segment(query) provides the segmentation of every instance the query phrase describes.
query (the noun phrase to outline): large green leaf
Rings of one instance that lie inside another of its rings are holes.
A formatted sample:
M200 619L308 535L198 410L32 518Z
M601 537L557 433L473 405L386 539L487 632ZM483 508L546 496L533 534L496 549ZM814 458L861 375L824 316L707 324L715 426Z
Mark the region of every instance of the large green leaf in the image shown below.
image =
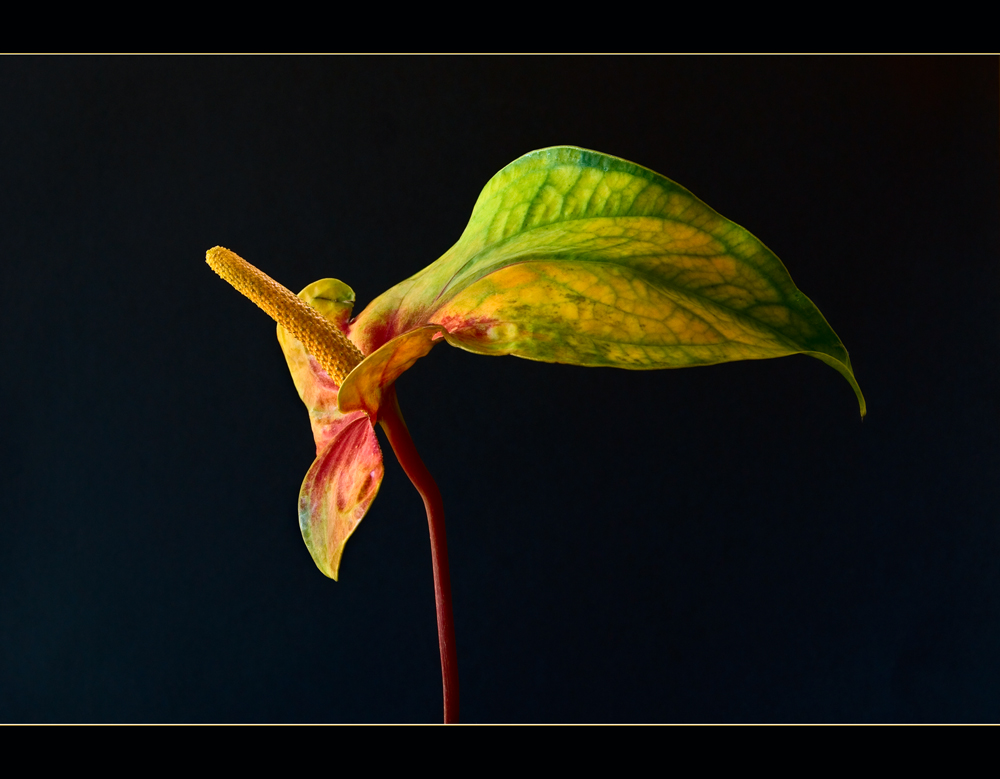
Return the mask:
M797 353L810 354L837 369L852 385L864 416L865 404L843 345L814 304L796 288L782 262L750 232L718 214L686 189L655 172L619 158L574 147L552 147L527 154L501 170L487 184L459 241L439 260L374 301L351 327L352 337L366 355L402 333L427 324L444 325L449 343L482 354L510 354L534 360L635 369L657 369L776 357Z

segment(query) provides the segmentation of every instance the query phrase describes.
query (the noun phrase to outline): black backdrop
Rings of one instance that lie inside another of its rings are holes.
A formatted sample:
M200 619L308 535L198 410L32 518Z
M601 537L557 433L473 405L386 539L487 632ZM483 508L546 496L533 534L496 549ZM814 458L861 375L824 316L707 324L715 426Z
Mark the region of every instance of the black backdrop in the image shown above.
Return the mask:
M298 534L295 500L314 448L269 320L203 264L208 247L225 244L294 289L327 275L349 282L362 305L435 259L458 238L480 189L497 169L531 149L567 142L628 158L674 179L770 245L845 342L870 408L862 424L850 386L829 367L807 357L638 374L479 357L441 345L398 382L404 416L446 499L465 722L997 721L1000 717L1000 523L998 508L998 64L995 58L755 58L20 57L0 59L0 366L0 722L432 722L440 719L440 683L426 524L418 498L388 451L383 489L346 551L339 584L317 572Z

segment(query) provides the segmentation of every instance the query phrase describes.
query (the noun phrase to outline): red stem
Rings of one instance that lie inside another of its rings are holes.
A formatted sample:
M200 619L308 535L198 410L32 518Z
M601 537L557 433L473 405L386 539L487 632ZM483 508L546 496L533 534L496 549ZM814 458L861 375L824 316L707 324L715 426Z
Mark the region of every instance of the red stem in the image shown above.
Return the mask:
M457 723L459 714L459 688L457 659L443 507L440 491L418 453L400 412L394 385L384 392L379 414L379 421L403 469L423 499L428 519L431 547L439 643L442 671L445 725Z

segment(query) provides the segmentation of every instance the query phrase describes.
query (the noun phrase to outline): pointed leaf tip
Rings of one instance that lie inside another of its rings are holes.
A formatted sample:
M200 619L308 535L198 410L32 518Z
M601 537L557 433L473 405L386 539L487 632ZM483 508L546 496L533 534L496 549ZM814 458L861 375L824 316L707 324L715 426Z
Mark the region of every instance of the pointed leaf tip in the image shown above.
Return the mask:
M862 420L865 418L867 411L865 399L853 373L849 358L846 357L846 349L845 351L845 362L820 352L804 352L804 353L816 358L829 365L839 372L849 383L854 391L859 404L860 416Z

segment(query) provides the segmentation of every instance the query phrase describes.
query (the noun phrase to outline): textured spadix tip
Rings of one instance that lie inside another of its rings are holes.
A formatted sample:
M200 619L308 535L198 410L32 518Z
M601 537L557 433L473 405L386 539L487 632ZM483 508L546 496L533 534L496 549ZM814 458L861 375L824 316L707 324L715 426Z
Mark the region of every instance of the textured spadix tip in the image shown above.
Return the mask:
M363 359L363 355L341 330L289 290L225 247L217 246L206 252L206 262L219 276L252 301L299 340L336 384L340 385L346 377Z

